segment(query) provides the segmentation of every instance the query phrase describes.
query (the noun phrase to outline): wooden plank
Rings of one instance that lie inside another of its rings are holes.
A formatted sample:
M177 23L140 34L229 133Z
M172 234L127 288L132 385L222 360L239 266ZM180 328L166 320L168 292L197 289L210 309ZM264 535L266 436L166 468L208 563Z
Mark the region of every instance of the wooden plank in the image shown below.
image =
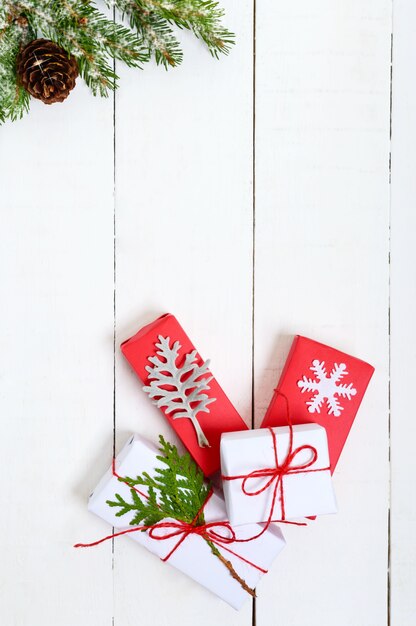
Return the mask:
M34 101L30 115L21 121L1 127L0 167L2 179L0 226L0 282L3 290L0 306L0 411L3 421L1 491L5 503L0 522L2 571L0 612L3 624L44 624L110 626L112 614L111 544L95 551L75 551L72 544L102 534L102 524L86 511L88 492L103 471L102 458L111 458L112 394L112 170L112 101L94 100L80 80L66 104L48 107Z
M413 71L416 46L414 35L414 26L416 19L416 6L410 0L395 0L393 20L392 161L391 192L391 472L391 626L399 626L413 623L416 610L415 586L416 582L416 544L414 538L414 531L416 520L416 506L414 498L414 478L416 467L413 446L414 423L413 414L413 386L416 351L414 323L416 311L416 255L414 243L416 224L415 201L416 186L414 173L416 132L416 89Z
M297 2L257 8L257 161L255 355L255 404L257 423L261 420L295 332L305 333L369 360L378 368L335 477L341 514L318 521L307 529L286 529L288 547L259 588L257 625L325 624L379 626L387 621L388 387L388 154L390 1ZM112 456L113 199L112 101L92 100L81 83L66 104L49 108L35 102L30 118L1 128L0 160L2 176L0 270L3 298L0 307L0 410L8 430L1 443L3 495L14 506L6 507L1 520L3 569L0 614L7 624L83 623L124 625L157 622L250 624L251 605L237 613L123 538L115 543L114 610L111 545L80 553L72 550L72 542L103 535L103 525L86 512L86 497ZM124 69L117 104L117 343L164 310L174 311L204 356L212 358L212 369L248 423L251 417L252 211L252 2L226 1L227 23L237 31L239 44L228 59L217 63L185 32L185 66L169 73L148 66L143 74ZM411 466L410 377L414 349L411 337L415 293L408 272L414 265L411 242L413 182L411 176L414 98L411 75L413 9L409 1L396 0L392 213L392 398L391 625L409 624L414 614L414 505L409 501ZM159 431L174 439L117 351L117 447L135 430L155 439Z
M388 350L389 116L390 2L302 1L257 5L256 160L255 358L255 410L258 423L262 419L294 334L301 333L363 358L376 366L376 372L334 477L340 514L317 520L306 528L285 528L288 548L265 582L257 604L257 626L294 625L380 626L387 623L388 483Z
M203 356L211 359L212 370L226 392L249 423L251 416L252 216L252 1L234 2L224 2L227 24L237 32L238 44L229 57L216 62L196 39L185 32L179 36L186 46L183 66L167 73L160 68L149 67L141 74L123 70L123 87L117 95L116 150L116 237L117 259L116 298L117 345L159 314L169 311L175 314ZM159 623L206 624L227 622L230 626L251 623L251 602L239 614L186 577L123 537L115 545L115 626L136 623L139 615L142 624ZM141 384L117 352L116 387L116 417L117 449L121 446L130 433L136 431L154 440L162 433L173 441L177 441L160 414L141 390Z

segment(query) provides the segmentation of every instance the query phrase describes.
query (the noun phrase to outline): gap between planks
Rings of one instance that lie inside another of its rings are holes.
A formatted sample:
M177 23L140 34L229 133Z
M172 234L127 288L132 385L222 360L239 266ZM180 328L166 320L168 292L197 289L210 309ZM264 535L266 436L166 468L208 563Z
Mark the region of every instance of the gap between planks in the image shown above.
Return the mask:
M388 506L388 519L387 526L388 530L387 549L387 626L391 626L391 504L392 478L391 455L391 209L392 201L391 186L392 178L391 174L392 168L392 128L393 112L392 108L393 96L393 0L391 6L391 31L390 54L390 82L389 105L389 195L388 211L389 209L388 222L389 227L388 236L388 455L389 477Z
M251 301L252 311L251 327L252 337L251 364L251 428L255 428L255 371L254 367L255 347L255 279L256 225L256 0L253 0L252 52L252 290L252 297ZM117 337L116 314L117 255L117 233L116 210L116 93L114 89L112 98L113 104L113 432L112 453L114 458L116 453L116 341ZM114 606L115 549L114 537L112 543L113 600L113 608ZM256 598L252 598L252 626L256 626ZM115 617L114 612L110 623L115 626ZM113 70L116 74L116 60L113 60ZM115 23L115 8L113 8L113 20ZM112 533L116 532L113 526Z
M252 87L252 296L251 300L252 310L251 328L252 336L251 365L251 428L255 428L255 272L256 250L256 27L257 23L256 18L256 0L253 0L253 9L252 13L253 17L252 38ZM256 626L257 621L256 616L256 598L252 598L252 626Z

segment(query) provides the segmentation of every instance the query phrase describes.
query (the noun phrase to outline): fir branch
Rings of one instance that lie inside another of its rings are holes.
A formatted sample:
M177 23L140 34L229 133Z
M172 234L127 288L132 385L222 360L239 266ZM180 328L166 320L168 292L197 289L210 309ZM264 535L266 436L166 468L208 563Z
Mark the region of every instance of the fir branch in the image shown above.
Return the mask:
M99 12L91 3L83 0L56 0L39 2L39 0L20 0L19 4L21 11L28 15L34 30L48 39L52 40L77 59L80 73L95 95L107 96L109 91L116 87L118 77L113 71L111 59L116 58L131 66L141 66L148 58L147 50L138 36L129 29L112 21Z
M193 31L196 36L204 41L212 55L218 58L218 53L228 54L235 41L235 35L220 24L224 14L224 10L220 8L218 2L209 0L173 0L169 1L165 0L135 0L155 11L170 23L174 23L180 28L185 28Z
M111 0L122 15L122 19L127 19L131 27L136 30L147 47L149 57L153 54L157 64L162 64L165 68L177 66L182 62L183 56L179 42L175 36L167 20L161 15L147 6L139 0Z
M129 66L140 67L152 57L165 68L174 67L182 62L183 54L174 28L190 30L205 43L212 55L218 58L220 52L227 54L234 41L234 35L222 26L223 11L214 0L104 0L110 8L116 7L121 14L122 22L118 22L99 11L93 0L0 0L0 123L8 118L13 120L21 116L29 107L29 95L18 83L16 60L19 52L29 41L41 37L51 40L77 59L80 74L95 95L107 96L110 90L116 89L118 78L113 69L113 59L120 60Z
M30 96L18 83L15 66L17 54L22 46L33 37L33 33L27 21L23 18L12 7L8 6L9 11L6 11L4 6L0 14L0 103L0 122L4 122L8 117L13 121L23 116L23 114L29 110Z
M205 523L203 508L211 489L210 484L205 482L204 476L201 470L192 460L188 453L180 455L176 447L160 436L160 454L157 458L165 467L156 468L154 477L145 472L141 475L134 478L128 477L120 477L119 481L129 485L132 501L128 502L119 494L115 493L115 500L108 500L107 504L111 507L120 508L115 516L120 517L126 514L134 512L134 516L130 522L130 526L153 526L166 518L171 518L199 526ZM229 571L230 575L237 581L247 593L254 597L255 593L238 574L230 561L223 556L220 551L208 537L201 535L210 548L213 555L220 560ZM138 486L147 487L148 498L142 499L134 488Z
M150 54L154 54L157 64L162 63L165 67L178 65L182 60L182 53L179 47L179 43L175 37L169 25L174 25L181 29L185 28L193 31L196 36L204 41L212 55L218 58L219 53L228 54L231 46L234 42L234 34L221 25L221 21L224 14L223 9L219 8L218 2L203 0L114 0L114 4L120 11L123 17L128 19L131 26L141 33L149 48Z

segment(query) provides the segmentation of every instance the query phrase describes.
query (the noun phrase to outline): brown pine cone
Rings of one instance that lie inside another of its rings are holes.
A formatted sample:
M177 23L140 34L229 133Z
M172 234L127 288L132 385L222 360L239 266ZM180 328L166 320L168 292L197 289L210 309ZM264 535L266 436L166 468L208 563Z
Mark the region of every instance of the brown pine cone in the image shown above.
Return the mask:
M74 87L78 72L78 66L75 58L71 56L57 44L49 40L37 39L32 41L21 50L17 58L17 72L21 85L34 97L47 104L64 101Z

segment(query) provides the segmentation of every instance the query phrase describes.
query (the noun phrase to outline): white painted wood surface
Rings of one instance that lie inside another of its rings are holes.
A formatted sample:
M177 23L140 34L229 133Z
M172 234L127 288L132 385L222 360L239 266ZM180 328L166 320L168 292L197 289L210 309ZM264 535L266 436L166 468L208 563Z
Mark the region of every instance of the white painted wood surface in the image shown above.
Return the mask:
M414 325L416 313L416 254L414 240L416 229L416 184L413 164L416 158L416 85L413 79L412 66L416 51L416 41L414 31L416 20L416 5L410 0L397 0L394 4L393 23L394 27L393 66L391 228L391 479L391 625L415 624L416 608L415 580L416 574L416 543L414 539L416 516L414 477L416 473L416 459L413 446L415 433L413 393L416 357L416 335Z
M391 0L298 0L282 3L224 0L228 23L237 33L238 44L229 57L216 63L196 40L184 33L184 66L169 73L150 65L142 73L119 67L121 87L115 98L115 129L113 125L113 100L94 100L81 81L65 105L49 107L33 102L31 116L0 128L1 213L0 246L0 393L2 474L0 622L6 626L107 626L212 624L272 626L412 626L415 613L415 560L412 439L414 432L410 393L415 355L414 163L416 142L414 73L416 12L410 0L394 0L393 140L390 144L390 65L392 9ZM340 514L318 520L306 529L286 528L287 548L258 589L258 600L238 614L125 538L90 551L73 551L73 542L103 535L104 526L85 511L87 494L112 459L114 416L117 450L133 430L153 438L169 430L120 355L118 345L144 323L167 310L175 313L248 423L261 421L295 333L303 333L360 356L376 366L376 372L334 477ZM391 370L391 438L389 434L389 375ZM392 183L389 187L390 145L392 149Z

